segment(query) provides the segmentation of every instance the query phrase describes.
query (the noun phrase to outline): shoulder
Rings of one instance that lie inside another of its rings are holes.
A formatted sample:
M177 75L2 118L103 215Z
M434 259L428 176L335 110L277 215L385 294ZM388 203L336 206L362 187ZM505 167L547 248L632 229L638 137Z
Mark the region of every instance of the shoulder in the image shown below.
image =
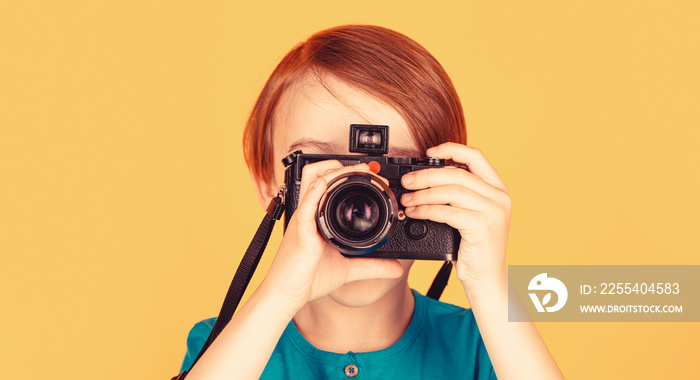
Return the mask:
M465 330L471 330L478 335L478 328L472 310L459 306L439 301L423 295L414 290L416 301L422 303L425 315L424 320L426 327L455 332L456 329Z
M215 324L217 317L212 317L214 318L205 319L196 323L190 330L187 339L187 350L180 371L189 370L193 363L195 358L198 356Z
M211 331L217 319L215 316L211 318L205 319L196 323L191 329L189 333L188 340L191 336L193 338L197 338L203 335L206 340Z
M433 358L435 362L448 363L461 363L457 372L449 374L453 378L462 377L478 379L495 379L495 373L472 311L466 308L432 299L413 290L418 311L418 305L422 304L423 321L417 342L431 348L428 352L433 352Z
M472 310L430 298L421 294L414 290L416 302L416 312L423 312L423 322L419 333L425 343L437 347L441 347L450 352L449 355L456 355L460 357L471 356L475 358L485 352L485 347L475 319Z

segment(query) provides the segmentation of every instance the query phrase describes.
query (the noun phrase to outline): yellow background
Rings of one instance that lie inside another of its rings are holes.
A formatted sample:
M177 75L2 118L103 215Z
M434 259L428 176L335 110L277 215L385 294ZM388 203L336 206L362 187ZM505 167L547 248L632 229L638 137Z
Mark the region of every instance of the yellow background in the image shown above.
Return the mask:
M512 190L513 211L508 264L699 264L700 116L699 7L696 1L608 1L450 2L432 1L198 2L150 1L5 1L0 6L0 221L1 276L0 377L7 379L165 379L177 373L184 354L186 334L195 322L216 315L237 265L262 215L241 152L242 126L254 100L276 63L293 45L319 29L349 23L374 23L408 34L434 54L454 81L465 110L470 144L483 150ZM698 375L699 323L538 323L538 328L567 378L687 378ZM422 263L413 268L410 282L424 293L440 264ZM466 298L454 278L442 300L466 306ZM252 285L258 285L276 250L270 248ZM279 245L281 224L270 242L273 248Z

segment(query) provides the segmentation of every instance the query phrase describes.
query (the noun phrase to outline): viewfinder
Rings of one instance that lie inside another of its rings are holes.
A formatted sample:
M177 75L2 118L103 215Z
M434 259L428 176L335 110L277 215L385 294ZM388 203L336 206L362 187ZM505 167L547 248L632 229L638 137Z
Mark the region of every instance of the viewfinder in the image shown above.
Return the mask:
M381 155L388 153L389 126L385 125L374 125L352 124L350 126L349 152L358 153L366 153L376 155Z

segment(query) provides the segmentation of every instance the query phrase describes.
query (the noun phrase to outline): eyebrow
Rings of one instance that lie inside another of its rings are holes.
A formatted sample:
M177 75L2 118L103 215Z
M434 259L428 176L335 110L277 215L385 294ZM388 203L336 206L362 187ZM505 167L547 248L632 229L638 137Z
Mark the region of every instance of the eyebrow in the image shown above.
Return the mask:
M328 154L342 151L342 148L336 144L316 140L306 139L300 139L295 142L288 147L288 152L293 152L297 150L304 150L301 148L312 148L321 152L328 153Z
M321 141L309 139L300 139L289 146L288 152L293 152L297 150L303 150L303 148L311 148L325 154L343 154L344 150L347 154L347 147L342 147L337 144ZM399 147L393 148L390 146L388 156L399 157L422 157L422 155L418 149L412 148L403 148Z

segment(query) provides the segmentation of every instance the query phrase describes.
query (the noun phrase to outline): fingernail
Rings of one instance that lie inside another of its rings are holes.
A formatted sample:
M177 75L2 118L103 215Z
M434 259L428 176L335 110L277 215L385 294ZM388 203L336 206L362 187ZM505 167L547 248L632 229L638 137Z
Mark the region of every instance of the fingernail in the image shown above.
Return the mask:
M433 147L431 148L429 148L426 152L426 153L429 157L435 155L433 154L437 153L437 148Z
M358 169L363 169L367 167L367 164L363 163L355 165L354 164L353 168Z
M405 175L402 178L403 183L407 185L413 183L415 180L415 174L413 173L409 173Z
M414 211L417 208L415 207L411 206L413 207L409 207L405 209L405 211L406 213Z
M405 204L411 201L414 195L412 194L414 193L407 193L402 196L402 203Z

